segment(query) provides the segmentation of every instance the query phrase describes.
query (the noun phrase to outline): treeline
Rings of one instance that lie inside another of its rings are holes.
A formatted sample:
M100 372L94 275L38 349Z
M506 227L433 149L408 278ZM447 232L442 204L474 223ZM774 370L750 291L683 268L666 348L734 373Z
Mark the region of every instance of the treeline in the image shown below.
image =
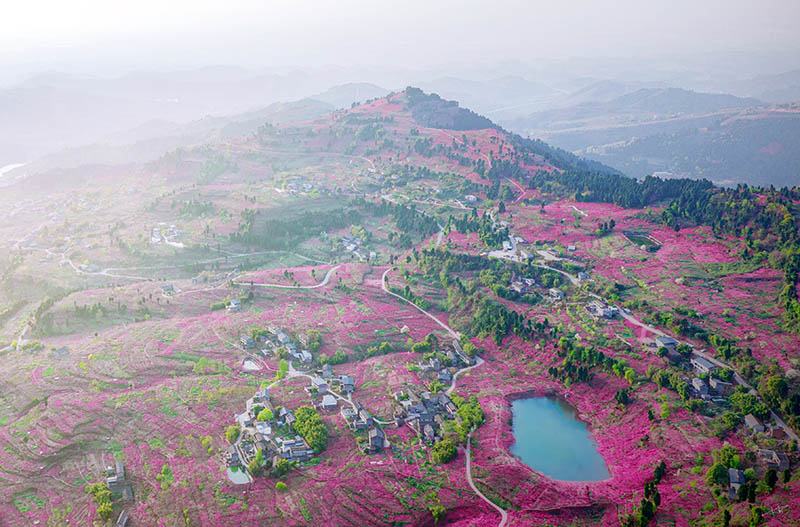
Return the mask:
M471 335L483 337L491 336L498 345L506 336L516 335L526 340L557 336L557 330L550 327L547 318L535 321L507 308L500 303L487 297L479 287L479 282L470 281L466 285L455 273L462 272L491 270L491 273L481 273L486 277L492 276L492 280L509 278L513 274L534 277L540 283L548 279L553 271L542 270L525 264L518 264L471 255L455 253L439 248L433 248L413 253L413 258L419 268L428 279L437 281L447 290L448 304L450 309L472 313L468 328Z
M454 228L461 234L477 233L479 237L488 248L495 248L501 246L503 241L508 240L509 236L509 232L507 227L497 229L495 223L486 211L479 217L476 209L473 208L471 214L458 218L451 215L448 220L447 230Z
M624 361L608 356L592 347L585 347L577 343L572 339L562 335L558 342L558 356L563 359L560 365L548 368L548 372L550 376L562 381L567 387L573 382L584 382L589 383L594 376L592 369L596 367L604 371L612 373L616 376L625 380L631 385L636 381L636 372ZM629 403L629 391L622 390L615 396L618 403L625 404Z
M324 423L315 409L309 406L301 406L295 412L296 420L293 425L294 428L317 454L324 450L327 446L328 438L328 432Z
M438 94L425 94L421 89L413 87L406 87L406 94L408 107L415 122L425 127L455 130L468 130L496 128L496 126L492 121L469 110L459 107L457 102L444 100Z
M391 216L398 228L402 233L416 233L425 237L433 235L439 230L438 225L435 219L414 207L410 207L403 204L397 204L382 200L378 202L369 201L362 198L358 198L351 201L350 205L358 208L364 212L372 216L379 217Z
M361 215L355 210L351 208L341 208L329 211L304 212L291 218L281 219L274 218L259 220L259 216L266 211L260 210L246 209L241 213L242 219L238 226L237 231L230 234L229 238L231 242L257 247L267 250L283 250L293 248L297 243L318 235L324 231L340 229L361 223Z
M797 283L800 272L800 234L798 230L798 218L795 214L797 202L800 198L800 189L764 189L740 185L734 189L716 189L712 192L686 192L673 201L663 213L664 222L677 229L681 219L690 219L699 224L710 225L716 234L733 236L743 239L745 243L744 259L767 264L784 272L784 283L778 298L785 311L784 316L785 327L794 332L800 332L800 303L797 296Z

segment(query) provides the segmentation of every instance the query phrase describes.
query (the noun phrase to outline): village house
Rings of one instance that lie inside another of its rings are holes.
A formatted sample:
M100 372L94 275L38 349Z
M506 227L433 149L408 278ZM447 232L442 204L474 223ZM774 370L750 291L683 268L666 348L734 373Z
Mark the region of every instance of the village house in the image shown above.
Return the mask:
M570 252L575 252L576 250L576 246L574 245L568 245L567 250Z
M290 350L290 353L293 358L303 363L309 363L313 360L313 356L311 354L308 350L299 350L301 351L294 350ZM288 350L288 345L287 348Z
M587 311L594 317L599 318L612 319L618 315L619 309L615 306L609 306L600 300L594 300L586 306Z
M311 383L311 390L316 389L317 393L322 395L327 393L328 386L327 382L323 379L319 377L313 377Z
M125 527L128 525L129 515L128 511L126 510L122 510L119 515L115 524L115 527Z
M448 384L450 383L452 379L452 375L451 374L448 370L444 369L440 371L439 371L437 376L437 380L443 383Z
M666 336L657 336L655 339L656 346L659 348L663 347L669 350L674 350L677 348L678 342L673 338Z
M733 388L733 384L731 383L720 380L712 376L709 378L709 382L711 389L713 389L716 394L724 396L730 394Z
M435 357L431 357L427 363L421 363L421 367L423 371L439 371L442 366L439 360Z
M511 282L510 288L519 294L526 294L533 290L536 284L535 279L530 278L521 277L523 278L516 279Z
M350 425L352 421L355 420L357 413L355 409L347 405L343 405L340 411L340 414L345 420Z
M383 432L379 427L374 427L369 430L368 434L367 443L366 449L367 453L378 453L384 450L387 443Z
M578 273L577 277L579 281L584 282L589 280L590 279L590 275L589 277L588 273L582 271Z
M555 300L562 300L564 297L564 292L556 288L550 288L548 292L550 297Z
M766 449L759 449L759 458L769 467L781 472L789 468L790 464L788 458L785 453L775 451Z
M694 390L700 397L704 398L708 396L708 385L704 379L695 376L692 380L692 386Z
M729 493L732 499L736 497L738 490L745 482L745 478L743 470L732 468L728 468L729 477L730 489Z
M131 487L126 478L123 462L116 462L114 467L108 467L106 470L106 483L109 489L113 493L118 493L122 495L123 501L133 501L133 495Z
M169 285L165 285L161 288L163 296L169 296L174 294L177 292L175 286L171 284L167 284Z
M230 312L240 312L242 307L241 302L240 300L236 299L231 299L226 309Z
M715 365L706 359L698 356L694 356L690 361L691 364L698 373L702 375L705 374L710 374L718 368ZM657 342L658 345L658 339Z
M303 462L308 460L315 455L313 451L301 436L297 435L292 439L288 439L277 437L275 439L278 455L284 459L292 461Z
M240 345L243 350L252 349L256 347L256 344L254 340L251 336L243 336L241 337L240 338Z
M68 356L68 348L64 346L54 349L51 353L52 357L55 358L63 358L67 356Z
M477 203L478 199L475 195L469 194L468 194L464 196L465 201L470 204L474 204Z
M322 398L321 407L324 410L329 411L337 409L337 400L333 395L329 394L325 394Z
M765 427L764 426L759 419L752 414L747 414L744 419L746 425L752 432L757 433L761 433L765 431Z
M333 376L332 367L329 363L327 363L323 365L322 370L322 378L327 379L332 377Z
M348 394L353 393L354 389L354 379L346 375L340 375L340 389L343 394Z

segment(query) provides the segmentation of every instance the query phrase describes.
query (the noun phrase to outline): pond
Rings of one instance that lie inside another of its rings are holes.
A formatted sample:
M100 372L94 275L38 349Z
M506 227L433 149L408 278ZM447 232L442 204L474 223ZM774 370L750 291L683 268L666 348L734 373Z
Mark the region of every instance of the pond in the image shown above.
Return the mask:
M234 466L227 468L227 475L230 481L236 484L246 484L251 482L250 478L246 471L240 467Z
M597 445L592 439L585 423L578 419L577 411L564 400L544 396L517 400L512 403L513 425L513 434L516 442L510 448L511 452L531 468L556 480L569 481L597 481L610 478L604 459L597 453Z

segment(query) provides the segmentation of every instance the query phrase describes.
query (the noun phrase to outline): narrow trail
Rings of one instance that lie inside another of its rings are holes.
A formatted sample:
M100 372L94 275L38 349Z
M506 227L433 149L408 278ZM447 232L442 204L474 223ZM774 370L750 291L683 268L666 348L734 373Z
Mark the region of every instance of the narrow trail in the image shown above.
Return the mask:
M485 361L479 357L476 357L476 364L458 370L453 376L450 387L445 391L445 395L449 396L455 388L457 379L460 374L464 372L472 369L482 365Z
M332 274L342 266L340 265L336 265L327 271L322 281L316 285L304 286L297 285L297 286L292 285L274 284L253 283L252 286L286 289L314 289L322 287L328 284L329 281ZM247 286L251 285L250 282L245 281L240 277L233 280L233 283L237 285L243 285Z
M518 188L520 192L520 196L515 200L515 202L521 200L525 193L525 189L516 181L510 178L505 179L514 185Z
M451 335L456 340L460 338L460 335L447 325L430 313L403 297L389 290L387 286L386 278L392 267L388 267L384 272L381 279L381 286L383 291L409 304L430 318Z
M490 500L478 489L473 480L472 476L471 445L471 438L474 428L468 435L467 444L465 449L466 463L466 473L468 482L473 492L490 505L501 515L501 519L497 527L503 527L506 525L508 518L507 512L501 507Z
M466 473L468 482L472 490L482 499L500 513L501 520L497 527L504 527L507 522L507 512L502 508L487 498L476 486L472 478L471 467L471 437L474 430L469 433L465 451L466 459ZM381 279L382 289L389 294L398 298L410 304L435 321L450 333L453 338L458 339L458 334L448 326L426 311L404 298L388 290L386 283L386 277L391 268L387 268L384 272ZM485 363L480 357L477 357L476 364L459 370L455 373L451 381L451 385L445 393L448 397L456 387L457 379L461 373L473 369Z

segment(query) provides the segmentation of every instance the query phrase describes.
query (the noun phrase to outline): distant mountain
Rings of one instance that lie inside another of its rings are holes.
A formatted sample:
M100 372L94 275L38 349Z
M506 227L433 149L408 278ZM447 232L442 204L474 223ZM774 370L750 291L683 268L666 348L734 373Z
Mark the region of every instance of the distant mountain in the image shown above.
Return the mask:
M755 99L738 97L726 94L699 93L676 88L643 88L613 98L607 101L593 101L556 109L533 113L527 116L503 121L504 125L521 132L547 135L547 131L586 128L612 128L622 125L627 126L681 117L690 117L726 109L752 107L763 103ZM597 96L608 94L609 90L619 90L621 85L595 85L592 90L581 90L583 98L588 92Z
M760 76L736 83L733 87L736 93L752 96L773 103L785 103L800 100L800 70L792 70L780 74Z
M211 116L187 123L179 123L162 120L152 120L126 131L110 135L97 142L88 145L66 149L44 157L26 165L26 171L31 173L51 168L73 168L87 163L98 164L115 164L147 161L159 157L165 153L178 148L221 141L254 133L266 123L276 124L309 121L329 113L335 109L333 105L312 99L303 99L298 101L275 103L259 110L228 116Z
M39 75L0 91L0 165L24 162L61 150L98 142L110 134L119 133L155 120L187 124L208 115L228 115L254 110L278 101L295 100L320 92L347 79L349 73L342 71L307 73L301 71L284 74L254 72L237 68L215 67L195 70L168 72L137 72L114 78L76 76L53 72Z
M386 96L389 92L389 90L370 83L348 83L341 85L332 87L321 93L312 96L313 99L327 103L336 108L348 108L354 103L359 103L367 100Z
M640 178L655 173L667 176L706 178L720 185L735 185L739 183L764 186L796 186L800 184L800 104L792 107L765 111L748 111L725 118L720 118L704 127L685 128L671 133L659 133L614 144L588 148L581 153L590 158L612 166L631 176Z
M550 102L564 94L544 84L535 82L516 76L504 76L485 81L468 80L455 77L443 77L415 83L415 85L427 92L435 93L447 99L456 100L463 106L470 108L479 113L492 116L502 116L508 113L517 114L525 110L529 111L543 108Z

